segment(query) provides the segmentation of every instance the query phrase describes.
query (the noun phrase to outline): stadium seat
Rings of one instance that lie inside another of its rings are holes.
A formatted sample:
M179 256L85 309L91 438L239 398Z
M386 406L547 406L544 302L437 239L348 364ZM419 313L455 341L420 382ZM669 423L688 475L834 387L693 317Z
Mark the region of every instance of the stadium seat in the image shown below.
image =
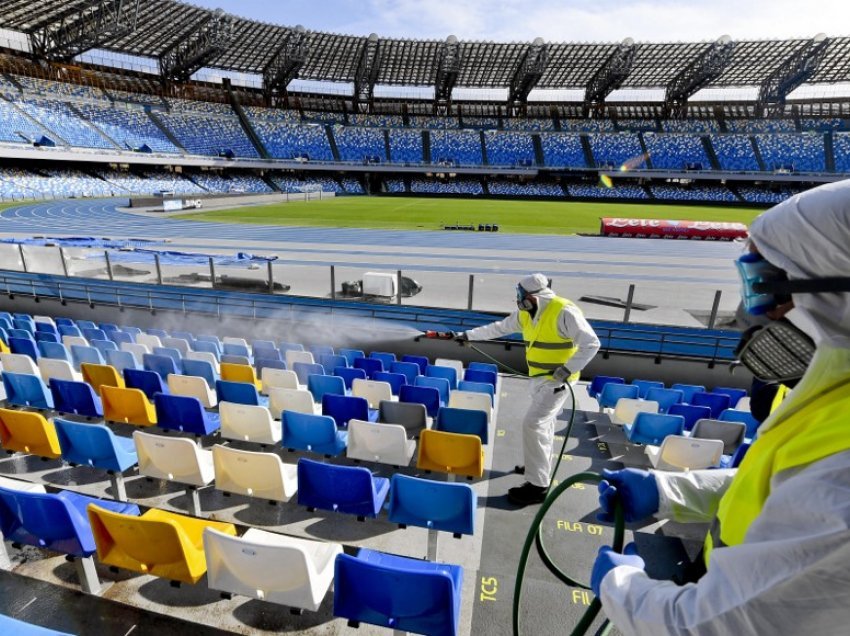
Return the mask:
M600 412L603 412L605 408L615 408L618 401L623 398L639 399L639 387L632 385L628 385L612 382L608 382L603 385L597 397L600 408Z
M422 403L425 407L429 417L434 418L441 407L439 391L435 388L424 386L416 386L408 384L401 387L399 398L399 402L406 403L404 402Z
M244 339L224 338L222 346L222 355L242 356L250 359L251 353L246 341Z
M348 362L346 357L338 354L322 354L317 357L317 362L323 366L327 370L331 370L337 367L348 367Z
M53 397L55 410L60 413L72 414L90 418L103 418L103 409L101 401L89 383L54 379L49 383Z
M257 374L261 379L263 370L266 368L286 370L286 364L282 359L278 359L255 357L254 360L254 367Z
M392 395L397 397L400 393L401 387L407 384L407 377L401 374L382 371L378 371L368 376L371 380L388 383L391 388Z
M101 397L104 414L104 419L108 421L121 422L146 427L157 425L157 419L154 407L143 391L133 388L124 388L103 386Z
M413 385L417 376L420 375L420 368L418 364L407 362L393 362L389 367L389 371L392 373L396 373L404 375L408 384Z
M119 346L124 343L134 343L135 341L133 335L124 331L111 331L107 333L107 338L114 343Z
M164 347L155 347L153 350L152 355L157 356L162 356L171 358L178 373L182 373L183 368L182 363L182 355L179 349L162 346ZM157 369L151 368L152 371Z
M682 435L684 431L684 418L679 416L656 413L639 412L636 416L634 422L624 426L626 436L632 444L660 445L665 437L669 435Z
M683 393L679 390L660 388L648 388L646 395L646 401L653 401L658 403L658 412L663 414L667 413L672 405L682 403L683 397Z
M711 393L725 395L729 396L730 400L730 407L737 405L739 400L747 396L747 391L742 389L727 387L716 387L712 389Z
M265 396L261 396L257 389L255 384L246 382L236 382L221 380L216 380L216 392L219 402L224 401L252 405L267 406L269 402Z
M713 439L723 441L723 454L731 456L744 441L746 434L746 424L739 422L728 421L709 419L701 419L695 424L691 433L691 437L697 439Z
M86 363L82 363L81 369L83 380L93 387L98 396L101 392L101 387L105 385L123 388L125 387L125 382L118 369L109 365L97 365ZM121 354L126 352L116 351L111 353Z
M419 387L428 387L436 389L438 391L440 408L446 406L448 402L449 396L451 390L449 381L444 378L437 378L420 375L415 378L414 386Z
M457 390L451 392L448 406L454 408L481 410L487 414L488 422L492 419L493 410L492 407L492 399L490 395L474 391Z
M251 350L255 358L262 352L269 352L280 353L274 341L268 340L254 340L251 345ZM273 353L271 357L276 357Z
M333 375L340 377L344 380L345 386L349 391L353 390L353 387L355 380L367 380L366 372L362 369L358 369L348 366L339 366L333 368Z
M42 379L36 375L15 373L4 370L2 377L6 398L6 403L12 405L30 407L43 410L49 410L54 408L53 397Z
M107 340L106 333L102 330L98 328L82 328L82 334L85 339L91 344L93 340L103 341Z
M392 391L389 383L374 380L370 380L359 378L353 381L352 395L356 397L361 397L367 400L370 409L377 409L381 400L392 400ZM353 370L357 372L363 370Z
M610 383L619 384L625 384L625 379L621 377L603 376L598 374L591 382L588 389L588 394L590 397L598 399L605 385ZM622 395L619 397L630 397L632 396ZM611 408L616 402L607 408Z
M39 342L38 345L41 356L39 357L66 361L70 363L72 359L68 350L63 343Z
M59 418L53 421L63 460L72 464L77 464L114 472L119 474L138 463L134 440L115 435L106 425L74 422Z
M459 360L442 358L437 358L435 361L433 366L454 368L456 380L462 378L464 371L463 363ZM426 376L428 374L426 368Z
M22 338L10 337L7 344L13 354L29 356L36 363L40 355L35 340L28 338Z
M414 526L452 533L457 536L474 534L477 505L477 497L473 489L467 484L441 482L399 474L394 474L391 479L388 513L389 521L404 526Z
M150 349L145 345L129 343L122 343L119 347L119 351L124 351L132 354L136 360L137 368L142 368L142 359L144 355L150 353Z
M196 397L176 396L161 393L157 393L154 397L154 402L156 413L157 427L189 433L200 436L211 434L220 428L220 422L218 413L205 411L201 403Z
M658 470L671 471L697 470L720 466L723 450L723 441L707 439L695 439L691 437L676 435L667 435L659 446L647 446L645 451L653 468Z
M47 342L55 344L59 344L60 340L59 336L53 333L49 333L40 331L35 332L35 339L39 354L41 355L41 350L40 343Z
M373 377L376 373L384 371L384 366L381 360L374 358L368 358L364 357L355 359L353 365L354 368L363 369L366 373L368 379L378 379Z
M664 382L635 379L630 383L639 388L639 398L646 399L649 390L654 388L665 389Z
M487 414L482 410L445 407L440 409L434 424L434 430L462 434L479 436L483 445L487 445L489 439Z
M697 406L708 406L711 410L711 417L715 419L719 418L722 412L730 407L731 399L729 395L717 393L697 392L691 398L691 404Z
M314 414L318 410L311 393L305 389L272 388L269 395L269 409L275 419L281 419L281 412L290 411L310 414Z
M215 383L219 378L215 369L215 365L208 360L201 360L188 358L183 360L183 375L190 376L200 377L204 379L209 389L215 390Z
M479 370L491 372L491 373L498 374L498 365L491 363L474 361L470 362L467 368L475 370Z
M337 456L346 451L348 433L340 430L331 416L298 412L291 410L284 410L282 414L282 438L281 445L286 449L308 451L329 456Z
M90 340L89 344L100 352L102 358L106 361L106 355L108 351L118 351L118 346L114 342L107 340Z
M497 374L491 371L469 367L465 370L463 379L468 382L476 382L489 384L495 387L497 383Z
M41 375L36 363L30 356L21 354L11 353L0 353L0 367L2 367L3 372L7 372L37 376Z
M221 352L219 348L215 343L199 340L197 340L194 345L194 349L185 356L190 359L205 359L217 365L221 357ZM197 354L204 354L202 358Z
M384 369L389 369L393 363L397 361L397 356L393 353L389 352L371 351L368 357L372 359L380 360L382 364Z
M293 364L292 369L296 374L300 385L306 388L308 384L308 379L310 375L326 375L326 370L322 365L315 363L297 362Z
M204 549L208 566L208 585L211 589L314 612L318 610L333 580L334 558L343 551L340 544L296 538L252 528L239 538L210 528L204 531Z
M56 379L74 381L83 381L82 374L76 371L68 361L41 357L38 362L38 367L41 376L45 383L49 384L51 379L56 378Z
M195 376L170 374L167 381L169 392L174 395L194 397L200 400L202 406L206 409L211 409L216 407L218 403L216 392L210 388L206 381L203 377Z
M262 393L268 396L273 388L279 388L298 389L299 385L297 375L291 370L264 367L261 372Z
M420 433L419 442L419 452L417 462L417 469L479 478L483 475L484 463L484 455L481 438L476 435L459 434L426 429Z
M206 572L206 562L203 546L203 533L206 528L211 528L232 536L236 536L236 529L233 524L194 518L152 508L139 517L115 513L93 504L88 506L88 513L97 548L98 559L104 564L171 580L193 584L198 582ZM139 536L144 536L147 540L139 542Z
M349 624L368 623L402 632L408 632L430 636L457 636L460 612L463 571L460 566L438 563L431 563L418 559L396 556L361 548L355 556L341 554L336 557L334 583L334 615L348 620ZM383 594L375 594L373 590L382 590Z
M404 403L387 400L383 400L379 403L378 414L378 422L403 425L409 437L418 437L421 431L427 428L430 421L425 406L419 403Z
M367 517L377 517L388 494L389 488L389 479L373 476L368 468L334 465L300 458L297 465L298 473L298 504L308 507L308 511L319 509L355 515L360 519Z
M105 361L99 350L91 346L84 346L75 344L70 346L73 365L80 370L83 363L87 363L103 365Z
M149 400L153 400L156 393L167 393L168 389L161 376L154 371L140 370L125 368L123 374L126 388L132 388L142 390Z
M748 411L732 409L727 409L720 413L718 420L728 422L737 422L744 423L746 427L746 437L750 438L754 437L757 430L761 423Z
M284 355L285 361L288 369L294 370L294 364L298 362L306 364L314 364L315 362L312 353L303 350L286 349Z
M691 404L694 393L705 392L705 387L700 385L684 384L678 383L672 385L670 389L682 391L683 395L682 403L687 404Z
M348 445L346 455L349 459L360 460L399 466L408 466L415 451L415 441L407 439L407 431L402 425L394 424L372 423L364 420L350 419L348 426Z
M152 351L156 347L161 347L162 345L160 338L158 336L147 333L143 333L136 335L135 340L136 344L145 346Z
M8 452L22 452L49 459L56 459L61 457L61 450L53 423L47 420L39 413L0 408L0 446Z
M258 390L262 389L262 383L257 379L254 368L246 365L232 364L222 362L220 365L220 376L221 380L232 382L240 382L253 384Z
M611 422L618 425L631 424L639 412L659 413L659 406L657 402L633 398L622 398L617 401L611 416Z
M220 432L221 437L225 439L231 439L262 444L274 445L281 441L282 434L281 423L274 420L268 408L227 402L220 402L219 411L221 427Z
M287 502L297 491L296 465L284 463L278 455L274 453L246 451L217 444L212 447L213 461L215 469L215 489L223 491L272 501Z
M419 374L422 375L427 375L427 369L429 366L429 360L427 357L414 355L403 355L401 361L409 363L414 363L418 365L420 369Z
M313 396L315 403L322 403L324 395L328 394L341 395L346 395L345 381L340 377L329 375L310 374L307 379L307 388Z
M441 378L446 379L449 383L450 390L456 390L458 387L458 373L455 367L438 365L429 365L425 371L425 376L430 377Z
M201 449L192 439L134 431L133 437L138 457L139 473L144 476L201 488L211 483L215 477L212 451Z
M166 337L161 339L163 348L178 350L181 358L185 357L191 349L190 343L187 339L178 337Z
M117 372L122 375L122 381L124 368L139 369L140 365L133 354L129 352L121 350L116 351L108 351L106 357L107 364L116 369Z
M467 392L473 392L485 394L490 396L491 406L495 404L495 386L487 382L479 382L464 380L458 381L458 389L456 390Z
M177 365L176 361L171 357L166 355L150 354L143 354L142 361L144 370L150 371L156 373L165 382L169 374L179 374L181 370Z
M345 428L349 420L353 418L369 421L373 421L377 418L377 414L373 414L369 412L369 405L365 398L327 393L322 397L322 413L333 418L339 428Z

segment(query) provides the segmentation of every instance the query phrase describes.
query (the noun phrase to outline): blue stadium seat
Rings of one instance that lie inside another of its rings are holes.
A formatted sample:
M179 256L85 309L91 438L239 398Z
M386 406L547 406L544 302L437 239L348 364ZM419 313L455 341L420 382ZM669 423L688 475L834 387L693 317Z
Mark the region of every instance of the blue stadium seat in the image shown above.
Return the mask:
M437 365L429 365L424 372L427 377L436 377L443 378L449 381L450 389L454 390L458 388L458 380L456 368Z
M698 406L708 406L711 410L711 418L718 419L721 413L730 407L731 403L731 399L729 395L717 393L697 392L692 397L691 404Z
M78 327L74 325L61 325L61 324L57 326L60 336L82 337L82 333Z
M134 355L127 351L116 350L112 351L107 351L106 356L107 364L113 367L122 375L125 368L138 369L139 367L138 363Z
M38 409L45 410L54 409L53 396L41 378L33 375L3 372L2 378L6 395L6 402L11 405L22 406L27 406Z
M326 393L322 399L322 413L333 418L340 428L346 428L350 419L355 419L367 421L375 421L377 417L377 412L370 412L368 402L365 398Z
M358 358L365 358L365 352L361 350L344 348L338 350L338 354L345 356L347 360L349 366L354 367L354 361Z
M325 369L321 364L315 363L295 362L292 369L295 373L298 379L299 384L306 386L308 383L308 377L313 374L322 375L326 375Z
M204 378L211 389L214 389L219 378L214 369L211 363L205 360L199 360L185 359L183 362L183 375L195 376Z
M605 385L610 383L619 384L625 384L625 379L621 377L606 376L598 375L592 380L588 388L588 393L590 397L598 399Z
M13 321L13 330L17 330L28 333L30 338L33 338L35 331L34 323L28 320L23 320L16 317Z
M145 394L148 399L152 401L157 393L169 393L168 389L162 378L156 372L139 369L125 368L123 372L126 388L132 388L140 390Z
M419 375L415 379L414 386L428 387L437 389L439 396L440 407L447 406L450 392L450 382L444 378L437 378Z
M235 382L222 380L218 379L215 384L217 396L219 402L228 402L241 404L268 407L268 398L259 394L255 384L244 382Z
M348 366L348 362L344 355L333 354L322 354L317 357L317 362L323 366L326 370L330 369L334 369L337 367L344 367Z
M199 399L194 397L169 395L164 393L157 393L154 397L154 402L157 418L157 425L161 428L195 434L200 436L211 434L220 428L220 421L218 413L205 411Z
M481 410L444 407L439 410L433 429L452 433L476 435L481 438L482 444L488 444L488 414Z
M663 382L644 380L636 379L631 382L632 385L639 387L639 397L642 399L647 399L647 394L650 389L657 388L661 389L665 388Z
M11 352L15 354L25 355L29 357L34 361L37 362L39 355L38 349L35 340L27 338L10 337L8 343Z
M603 384L600 392L597 397L600 408L614 408L618 400L622 398L638 399L639 395L639 391L638 387L609 381Z
M389 368L390 372L395 373L399 373L405 376L407 380L407 383L412 385L415 382L415 378L420 374L420 369L418 364L407 362L393 362Z
M116 324L112 323L99 323L98 328L107 333L111 331L120 331L120 327Z
M99 351L95 348L90 346L76 345L71 345L71 351L72 361L75 367L79 370L83 363L97 364L104 365L105 361Z
M711 418L711 409L706 406L696 406L689 404L680 403L671 405L668 411L668 415L678 415L683 417L685 421L684 428L685 431L691 431L696 422L700 419Z
M41 356L51 359L63 360L71 363L72 361L70 354L64 344L48 342L39 342L38 345Z
M313 396L314 402L321 403L325 394L346 395L346 391L345 382L342 377L334 375L326 375L312 374L308 376L307 388Z
M683 395L682 403L687 404L691 404L691 400L694 394L700 392L705 392L705 387L700 385L684 384L679 383L671 385L671 389L682 391Z
M259 360L276 361L283 361L283 357L277 348L261 348L254 350L253 356L255 369Z
M748 411L741 411L733 409L726 409L720 413L718 419L722 421L731 422L738 422L746 424L746 437L752 439L761 423Z
M119 474L138 463L138 457L133 439L115 435L107 426L100 424L73 422L55 417L54 423L63 459L67 462L115 472Z
M402 632L408 632L430 636L457 636L460 612L463 571L460 566L429 562L411 558L395 556L361 548L355 557L342 553L336 557L334 581L334 615L348 620L350 624L368 623ZM376 594L374 590L381 590L382 594Z
M57 334L46 332L40 331L35 332L35 339L36 343L45 342L57 343L61 341Z
M647 391L646 398L649 401L656 401L659 405L659 413L666 414L672 405L682 403L683 397L683 393L679 390L660 388L651 388Z
M497 382L497 374L491 371L472 368L467 368L464 373L464 381L472 382L487 383L495 387Z
M153 356L163 356L171 358L174 362L174 365L177 370L177 373L182 373L182 360L183 360L181 352L177 348L167 347L153 347Z
M125 331L120 331L111 331L107 332L107 336L109 340L119 345L123 343L134 343L135 340L133 335Z
M12 328L7 330L8 336L10 339L15 338L19 338L25 340L30 340L34 341L34 337L32 332L28 330L19 328Z
M64 325L68 325L73 326L76 324L74 320L69 318L62 317L54 318L54 322L57 326Z
M333 368L333 374L342 378L345 384L346 389L351 390L354 379L367 379L365 370L361 369L357 369L349 366L342 366Z
M491 404L495 404L495 386L489 383L475 382L462 380L458 384L458 390L464 391L485 393L491 396Z
M408 362L417 364L420 368L420 375L425 375L430 363L428 358L424 356L408 355L403 355L401 361L404 362Z
M220 361L221 355L221 351L219 347L216 343L199 339L203 337L200 337L194 344L194 350L198 352L204 352L213 354L216 359Z
M356 515L360 518L377 517L389 492L389 479L373 476L369 468L327 464L300 457L297 466L298 490L298 504L306 506L308 510L319 509Z
M332 346L324 345L309 345L307 348L308 351L312 353L315 359L323 355L334 355L335 352Z
M388 512L389 521L403 526L414 526L452 533L457 537L474 534L477 497L471 486L467 484L442 482L399 474L394 474L391 479Z
M103 418L103 407L100 399L92 387L88 383L51 378L50 386L53 397L55 410L61 413L68 413L91 418Z
M260 377L264 368L271 368L285 370L288 368L284 360L279 359L263 358L254 356L254 366L257 376Z
M107 340L106 333L102 330L98 328L83 328L82 331L83 337L90 342L93 340Z
M723 456L721 460L721 468L738 468L751 446L752 442L745 442L740 444L732 456Z
M369 358L379 360L382 362L384 369L389 369L393 363L397 361L397 357L394 353L388 352L373 351L369 353Z
M330 456L337 456L345 453L347 446L347 431L340 431L332 417L325 415L316 415L287 410L282 413L282 446L288 449L308 451Z
M255 356L261 351L275 352L280 353L275 342L270 340L253 340L251 346L251 350Z
M102 357L106 360L106 355L107 351L113 351L118 350L118 346L113 341L109 340L90 340L89 345L97 349L100 353Z
M624 425L626 436L631 443L637 444L660 445L664 438L670 435L682 435L684 431L684 418L680 416L656 413L638 412L633 423Z
M741 399L747 396L747 391L742 389L727 387L716 387L710 392L712 393L724 395L728 395L730 399L730 408L734 408Z
M169 337L169 334L164 330L156 328L149 328L145 330L147 334L161 338ZM79 325L79 320L78 323Z
M247 358L251 356L250 352L246 346L238 343L227 343L227 342L223 344L222 351L222 355L228 355L243 356Z
M369 358L364 357L362 358L356 358L353 364L354 368L359 368L365 370L369 379L378 379L374 377L375 373L384 371L384 366L382 361L378 359L369 357Z
M69 633L46 628L7 616L0 613L0 633L18 636L74 636Z
M403 374L380 371L376 371L371 378L372 380L386 382L391 386L392 395L396 396L400 395L401 387L407 384L407 377Z
M498 375L498 365L492 363L488 363L473 361L468 364L467 368L475 370L488 371Z
M401 387L399 398L399 402L410 403L419 403L424 405L429 417L436 417L441 405L439 392L436 388L421 386L416 386L408 384Z
M170 356L153 354L143 354L142 360L144 369L155 373L161 377L163 381L167 381L168 374L179 374L180 372L174 359Z
M141 329L137 327L131 326L124 326L123 331L133 336L134 337L142 333Z
M46 333L58 336L59 333L55 325L49 323L43 322L35 322L35 334L37 337L38 333Z

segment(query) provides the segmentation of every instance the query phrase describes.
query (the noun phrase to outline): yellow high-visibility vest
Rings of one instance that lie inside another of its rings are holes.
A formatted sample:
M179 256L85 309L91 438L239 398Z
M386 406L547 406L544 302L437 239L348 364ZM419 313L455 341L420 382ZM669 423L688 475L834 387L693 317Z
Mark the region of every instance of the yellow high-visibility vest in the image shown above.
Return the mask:
M805 466L850 449L850 381L845 377L795 405L789 404L789 412L781 415L782 419L758 437L746 454L729 488L720 500L718 510L704 543L704 559L707 567L713 548L742 544L750 526L759 515L770 493L771 480L774 475L789 469Z
M558 297L554 297L549 302L540 316L538 321L534 325L530 312L520 310L519 319L522 329L522 335L526 345L526 359L530 376L550 375L559 367L565 365L578 349L572 339L562 337L558 331L558 317L563 309L568 306L576 307L571 301ZM569 382L577 381L580 374L577 372L570 376Z

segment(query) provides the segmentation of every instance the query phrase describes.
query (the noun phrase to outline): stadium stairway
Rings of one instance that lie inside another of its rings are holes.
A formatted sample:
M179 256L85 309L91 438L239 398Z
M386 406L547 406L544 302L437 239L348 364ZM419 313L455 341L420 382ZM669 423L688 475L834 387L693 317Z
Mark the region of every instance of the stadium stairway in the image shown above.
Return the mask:
M270 160L271 156L250 121L240 103L237 96L233 90L231 82L229 78L224 78L223 83L226 88L231 107L237 116L242 127L246 135L253 145L259 154L261 158ZM274 185L266 178L266 182L270 184L277 192L280 189Z
M66 102L71 111L91 128L98 133L111 144L117 148L122 149L124 148L103 130L92 122L76 105L71 102Z
M717 156L712 144L711 145L710 137L706 135L702 135L701 138L702 144L706 154L709 159L711 166L712 170L722 170Z
M145 111L150 119L158 129L160 129L169 141L184 155L188 154L185 148L182 144L153 110L145 107Z
M580 140L585 159L587 166L592 168L596 166L595 158L587 135L580 135ZM568 193L565 188L565 193L569 194Z
M325 125L324 127L333 156L335 161L341 161L340 154L335 138L333 131L333 127L330 125Z
M756 140L755 136L751 135L750 134L749 138L753 151L755 157L758 163L760 171L765 171L766 167Z

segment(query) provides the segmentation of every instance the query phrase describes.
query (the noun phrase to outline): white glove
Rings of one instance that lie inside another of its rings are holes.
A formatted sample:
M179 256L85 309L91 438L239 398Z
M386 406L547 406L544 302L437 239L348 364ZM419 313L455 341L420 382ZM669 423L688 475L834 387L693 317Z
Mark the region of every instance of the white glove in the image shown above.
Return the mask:
M552 377L555 382L559 384L565 384L572 373L566 366L559 366L554 372Z

